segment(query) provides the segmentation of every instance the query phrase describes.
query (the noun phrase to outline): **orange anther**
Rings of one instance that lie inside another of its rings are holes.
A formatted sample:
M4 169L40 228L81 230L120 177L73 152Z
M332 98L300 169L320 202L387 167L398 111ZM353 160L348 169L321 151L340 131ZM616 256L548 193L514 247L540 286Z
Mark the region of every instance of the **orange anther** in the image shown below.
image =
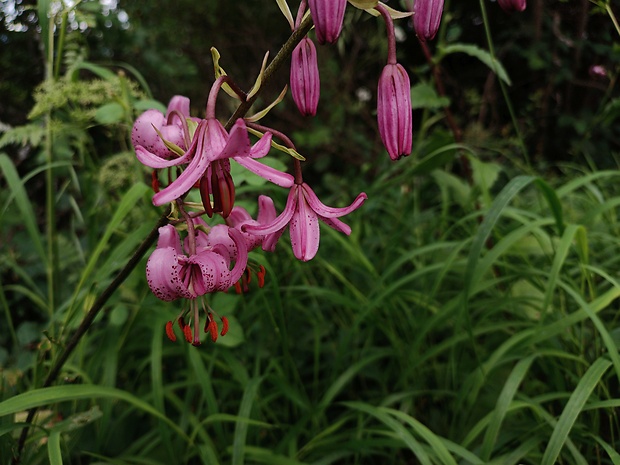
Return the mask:
M174 333L173 327L173 323L172 321L168 321L166 324L165 329L166 334L169 339L173 342L177 341L176 340L176 336Z
M225 336L227 333L229 329L229 322L227 318L226 317L222 317L221 319L223 326L222 330L220 334L221 336Z
M193 338L192 335L192 331L190 325L185 325L183 329L184 336L187 342L190 343L191 343Z

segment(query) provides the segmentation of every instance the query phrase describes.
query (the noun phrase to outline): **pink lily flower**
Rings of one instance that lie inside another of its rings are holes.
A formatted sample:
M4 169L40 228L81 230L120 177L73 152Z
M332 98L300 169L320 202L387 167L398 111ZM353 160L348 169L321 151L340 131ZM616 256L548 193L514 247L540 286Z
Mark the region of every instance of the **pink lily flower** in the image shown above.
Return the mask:
M295 184L290 190L284 211L269 224L263 225L244 224L240 229L250 234L263 235L275 235L279 237L287 226L289 226L292 248L296 258L303 261L310 261L316 254L319 247L320 238L319 219L334 229L347 235L351 234L351 228L338 218L350 213L360 207L367 198L366 193L360 193L350 206L343 208L336 208L327 206L322 203L307 183ZM265 249L265 242L262 248Z
M444 4L444 0L416 0L413 8L414 14L414 28L419 39L423 41L433 40L439 28L441 20Z
M195 345L200 345L200 312L197 298L216 291L223 291L236 284L242 277L246 269L248 257L248 252L245 239L240 231L223 225L214 236L198 231L194 247L195 252L188 255L183 250L178 232L174 226L168 225L159 229L160 236L156 248L147 261L146 274L149 287L156 296L165 302L181 298L189 299L189 309L183 310L177 319L187 341ZM204 332L211 332L211 337L215 342L218 333L217 324L213 318L213 311L204 310L207 314L207 324ZM171 320L166 326L166 333L171 340L176 340ZM221 318L224 328L221 335L226 333L229 324L225 318ZM193 332L190 324L185 324L185 317L188 313L193 325ZM233 268L229 268L233 259L235 262ZM194 224L202 222L202 220L194 220Z
M347 4L347 0L308 0L309 6L315 27L316 37L319 44L332 43L336 42L340 34L342 29L345 10Z
M163 135L165 139L175 144L183 149L186 148L182 127L184 118L189 118L190 102L188 98L183 96L175 96L170 100L165 117L159 110L151 109L146 111L140 115L134 123L131 136L133 145L136 149L139 146L161 158L166 159L170 158L173 154L165 145L163 141L156 131L158 131Z
M220 241L213 241L214 238L203 237L202 242L198 241L196 253L188 255L182 250L179 234L175 227L171 225L167 225L159 229L160 236L156 248L149 258L146 269L147 281L153 293L161 300L170 301L180 298L192 299L212 292L226 290L239 280L244 271L247 264L247 247L245 239L240 232L232 228L227 228L227 235L222 237ZM230 241L234 246L235 254L231 253ZM235 260L234 268L230 269L231 260ZM200 231L200 235L208 236Z
M316 115L320 93L320 82L317 58L316 47L310 38L306 37L297 45L292 54L291 60L290 77L291 92L298 109L305 116L312 116Z
M526 8L526 0L498 0L499 5L504 11L509 13L514 12L523 12Z

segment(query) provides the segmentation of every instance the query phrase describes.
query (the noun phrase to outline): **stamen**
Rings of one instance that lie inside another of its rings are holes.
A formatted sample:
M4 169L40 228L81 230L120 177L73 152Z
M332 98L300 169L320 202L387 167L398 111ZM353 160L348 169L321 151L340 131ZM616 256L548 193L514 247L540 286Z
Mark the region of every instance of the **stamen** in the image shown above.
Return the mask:
M157 173L154 169L152 173L152 178L151 183L154 193L158 193L160 191L160 187L158 178Z
M192 343L192 331L190 325L186 325L185 327L184 325L183 331L185 339L188 343Z
M166 324L165 329L166 334L169 339L173 342L177 341L176 340L176 336L174 333L173 327L173 323L172 321L168 321Z
M264 287L266 271L265 267L262 265L259 266L259 270L257 273L258 280L258 284L259 288L263 288Z
M229 327L229 323L227 318L225 317L221 317L221 319L223 326L222 330L220 334L221 336L225 336L227 334Z
M218 336L218 330L217 323L212 319L209 324L209 329L211 336L212 341L216 343Z

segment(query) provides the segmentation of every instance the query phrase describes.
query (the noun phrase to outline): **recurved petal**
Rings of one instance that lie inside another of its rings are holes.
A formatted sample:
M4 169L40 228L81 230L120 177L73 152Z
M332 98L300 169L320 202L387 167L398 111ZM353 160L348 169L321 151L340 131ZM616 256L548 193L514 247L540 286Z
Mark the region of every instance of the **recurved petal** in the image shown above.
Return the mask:
M230 272L228 268L228 264L224 257L211 251L206 251L190 257L191 262L200 267L200 277L195 280L194 291L198 296L218 290L223 290L227 289L230 276Z
M157 169L166 168L183 164L188 162L191 155L189 151L185 153L182 157L167 160L154 153L148 151L145 147L138 145L135 149L136 156L139 161L146 166Z
M131 139L134 147L141 146L163 158L168 158L169 152L155 129L160 130L164 125L166 121L164 116L158 110L150 109L141 114L136 120L133 125Z
M297 197L298 191L298 186L296 185L290 190L285 208L282 213L269 223L264 225L248 224L244 224L241 229L245 232L258 235L264 235L276 233L281 233L284 228L289 224L296 210Z
M212 155L212 160L219 159L224 159L236 157L246 157L250 155L251 146L250 141L245 123L243 119L239 118L232 127L224 147L219 153L213 152Z
M320 239L320 231L317 214L310 206L303 195L299 195L298 199L297 208L290 222L289 228L292 248L296 258L303 261L308 261L315 257L318 250Z
M181 286L179 275L179 270L180 266L177 260L178 255L176 250L172 247L165 247L161 248L157 247L148 259L146 269L146 275L148 284L155 296L164 301L171 301L182 296L179 292L179 286Z
M254 159L263 157L267 155L271 147L272 135L270 132L266 132L251 148L249 156Z
M177 179L164 189L154 195L152 201L155 206L160 206L181 197L193 187L196 182L200 179L205 172L210 162L207 155L203 149L205 142L204 134L197 131L196 137L198 138L195 156L194 156L189 164Z
M330 227L338 231L347 235L350 235L351 231L351 227L342 221L336 218L328 218L319 216L320 221L321 220Z
M171 112L176 110L186 117L190 117L190 99L187 97L179 95L176 95L171 98L167 108L166 119L167 119Z
M236 245L237 250L237 254L235 258L235 264L229 275L229 281L226 287L229 287L238 281L246 270L248 258L248 249L246 244L246 240L241 232L231 227L228 231L230 237L232 238Z
M182 254L180 239L179 233L173 225L168 224L158 229L159 236L157 246L157 248L173 248L177 254Z
M352 212L361 206L367 198L366 193L360 193L350 206L341 208L330 207L322 203L307 183L303 183L302 187L304 195L309 205L319 216L327 218L334 218L346 215Z
M236 157L235 161L245 168L263 178L281 187L290 188L294 185L294 179L292 175L280 171L276 169L263 164L251 158Z

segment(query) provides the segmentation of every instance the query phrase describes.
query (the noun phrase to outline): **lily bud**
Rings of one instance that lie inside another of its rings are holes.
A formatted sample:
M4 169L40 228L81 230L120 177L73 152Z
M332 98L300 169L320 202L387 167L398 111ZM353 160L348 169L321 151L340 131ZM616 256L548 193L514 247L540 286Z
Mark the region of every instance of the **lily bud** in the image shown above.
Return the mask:
M320 93L320 82L317 58L316 48L312 40L306 37L297 45L292 54L291 68L290 73L290 83L293 98L300 112L305 116L314 116L317 110Z
M309 6L315 27L316 36L319 44L332 43L336 42L342 29L345 8L347 4L347 0L309 0Z
M526 0L498 0L500 7L506 12L521 12L525 10L526 6Z
M444 0L416 0L413 8L414 14L414 28L419 39L423 41L432 40L435 36L439 28L444 5Z
M411 153L412 145L412 114L410 80L406 70L399 64L386 64L379 79L377 108L378 126L382 141L392 160L396 160Z

